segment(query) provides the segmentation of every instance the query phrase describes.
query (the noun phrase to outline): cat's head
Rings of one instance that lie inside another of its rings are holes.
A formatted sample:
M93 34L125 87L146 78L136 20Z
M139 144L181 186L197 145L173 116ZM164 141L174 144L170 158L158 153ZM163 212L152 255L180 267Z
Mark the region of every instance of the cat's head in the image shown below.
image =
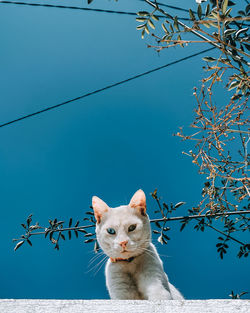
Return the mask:
M96 231L97 239L101 247L105 254L112 258L120 258L125 259L139 255L145 251L149 245L151 238L150 224L148 216L146 213L146 198L144 193L142 190L138 190L134 195L128 205L125 205L114 208L110 208L106 203L99 198L95 196L92 199L92 204L96 221Z

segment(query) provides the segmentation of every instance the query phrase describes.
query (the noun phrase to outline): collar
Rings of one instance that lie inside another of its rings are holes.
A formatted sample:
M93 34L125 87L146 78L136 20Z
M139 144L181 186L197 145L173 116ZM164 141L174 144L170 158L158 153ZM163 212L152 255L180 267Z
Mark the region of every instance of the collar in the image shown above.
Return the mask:
M131 257L127 259L119 258L110 258L110 260L113 264L114 263L121 261L132 262L135 258L136 257Z

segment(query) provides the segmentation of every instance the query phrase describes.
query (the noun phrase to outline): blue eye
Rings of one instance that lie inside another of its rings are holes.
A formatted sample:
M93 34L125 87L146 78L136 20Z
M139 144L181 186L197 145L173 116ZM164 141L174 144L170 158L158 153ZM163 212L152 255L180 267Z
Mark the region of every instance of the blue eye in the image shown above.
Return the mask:
M116 233L114 229L112 228L108 228L107 231L109 234L114 235Z

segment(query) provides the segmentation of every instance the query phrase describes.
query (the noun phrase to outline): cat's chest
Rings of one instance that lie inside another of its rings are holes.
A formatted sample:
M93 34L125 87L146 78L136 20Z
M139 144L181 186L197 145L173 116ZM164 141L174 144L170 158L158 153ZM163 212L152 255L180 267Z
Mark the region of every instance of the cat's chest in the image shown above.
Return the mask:
M143 262L143 258L139 257L140 258L135 258L134 260L130 262L124 261L118 262L114 264L111 264L111 267L113 267L114 272L122 274L128 274L136 280L146 269L146 264L147 263Z

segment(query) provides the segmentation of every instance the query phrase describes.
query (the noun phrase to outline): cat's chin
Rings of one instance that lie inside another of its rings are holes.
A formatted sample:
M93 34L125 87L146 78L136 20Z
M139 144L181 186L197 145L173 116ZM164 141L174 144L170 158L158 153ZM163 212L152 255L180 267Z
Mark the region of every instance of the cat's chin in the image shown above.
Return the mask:
M137 251L122 251L124 252L120 252L114 255L113 255L109 257L113 258L128 259L132 257L135 257L141 254Z
M121 258L129 258L133 256L133 253L132 253L128 251L123 251L125 252L121 252L120 256L121 254Z

